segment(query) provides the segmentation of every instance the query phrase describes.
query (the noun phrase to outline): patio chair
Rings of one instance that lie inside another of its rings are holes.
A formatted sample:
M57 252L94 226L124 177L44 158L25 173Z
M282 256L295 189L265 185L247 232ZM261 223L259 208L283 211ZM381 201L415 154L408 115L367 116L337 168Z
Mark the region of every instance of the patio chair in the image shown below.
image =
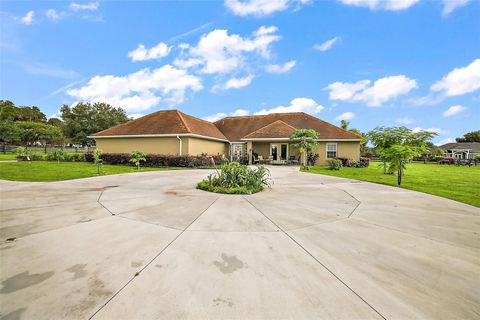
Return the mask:
M264 163L265 160L262 155L259 155L258 157L258 161L260 164Z
M271 164L273 160L273 156L270 155L265 161L265 163Z
M259 163L259 159L258 158L254 153L253 158L253 164L255 164Z
M288 163L291 164L298 164L298 161L295 156L290 156L288 160Z

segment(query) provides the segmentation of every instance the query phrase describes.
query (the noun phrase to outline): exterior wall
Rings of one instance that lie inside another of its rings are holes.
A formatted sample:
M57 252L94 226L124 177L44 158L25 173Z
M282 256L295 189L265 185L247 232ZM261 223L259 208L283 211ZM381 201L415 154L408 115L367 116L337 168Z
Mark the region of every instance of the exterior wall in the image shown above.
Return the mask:
M184 138L181 140L188 140L188 148L183 150L188 150L187 154L194 156L204 153L211 155L218 155L216 154L224 155L228 157L229 153L229 144L225 142L209 140L198 138L194 138L188 137L190 138Z
M175 137L140 137L136 138L102 138L96 139L96 146L104 153L130 153L135 150L139 150L147 154L154 154L177 155L179 154L179 140ZM185 144L186 138L182 138L182 154L186 154L188 149L188 144Z
M342 141L333 141L323 142L323 141L318 144L315 152L319 154L319 157L315 165L325 165L327 160L326 155L326 147L327 143L337 143L337 157L342 157L351 159L359 161L360 155L360 142L356 141L340 142Z

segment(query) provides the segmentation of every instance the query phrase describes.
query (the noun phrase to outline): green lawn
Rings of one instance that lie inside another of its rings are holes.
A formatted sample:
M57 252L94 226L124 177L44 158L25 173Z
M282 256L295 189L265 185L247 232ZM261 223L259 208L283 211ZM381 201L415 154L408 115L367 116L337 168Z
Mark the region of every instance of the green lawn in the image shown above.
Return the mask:
M16 160L16 155L12 153L8 153L6 154L0 153L0 161L5 160Z
M451 199L478 207L480 207L480 166L475 167L431 164L413 163L408 165L400 187L407 189L423 192ZM324 166L319 166L311 167L308 172L372 182L394 186L397 186L397 179L396 175L387 175L383 174L383 168L379 162L372 162L369 168L343 168L338 171L333 171Z
M18 181L33 181L37 182L56 181L84 178L97 176L97 169L94 164L85 162L59 162L38 161L32 162L23 161L19 162L8 162L0 163L0 179ZM131 166L113 165L103 165L102 168L104 175L108 175L125 173L152 171L181 169L179 168L142 168L138 171L135 167Z

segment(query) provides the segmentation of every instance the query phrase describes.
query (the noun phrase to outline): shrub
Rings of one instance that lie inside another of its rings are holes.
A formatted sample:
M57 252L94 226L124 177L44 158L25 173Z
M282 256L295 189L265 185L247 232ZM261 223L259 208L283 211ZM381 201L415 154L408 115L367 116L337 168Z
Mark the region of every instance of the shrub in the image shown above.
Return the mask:
M345 167L349 167L350 165L350 159L342 157L337 157L332 160L337 160L341 161L342 166Z
M73 153L71 154L70 155L70 161L77 162L82 162L86 161L86 159L85 154L81 153Z
M360 157L360 159L358 164L359 166L357 167L365 168L369 167L370 162L370 158L366 157Z
M314 166L319 157L319 155L317 154L308 153L307 156L307 166Z
M25 161L30 160L31 152L30 150L24 147L17 147L15 150L16 159L20 161Z
M47 155L43 153L32 153L30 157L31 160L34 161L43 161L47 160Z
M338 159L327 160L328 168L331 170L340 170L342 167L342 161Z
M342 157L337 157L333 159L341 161L342 167L348 167L361 168L365 168L369 166L370 159L366 157L360 157L359 161Z
M55 149L53 150L48 152L47 156L47 160L50 161L56 161L58 162L66 160L67 156L66 152L60 149Z
M259 166L255 169L245 165L240 164L236 162L232 162L222 166L220 171L210 175L204 180L197 184L197 188L202 190L219 193L236 194L250 194L262 191L266 186L270 186L270 182L271 180L269 170L262 166Z
M444 157L442 156L435 156L431 159L433 160L431 161L438 162L444 159Z
M97 167L97 174L103 174L102 168L103 169L102 164L103 166L103 161L101 157L102 155L102 150L98 148L96 148L92 154L94 163Z
M129 160L130 162L135 164L136 165L138 170L140 169L140 163L145 161L145 155L143 152L136 150L135 150L130 154L130 158Z

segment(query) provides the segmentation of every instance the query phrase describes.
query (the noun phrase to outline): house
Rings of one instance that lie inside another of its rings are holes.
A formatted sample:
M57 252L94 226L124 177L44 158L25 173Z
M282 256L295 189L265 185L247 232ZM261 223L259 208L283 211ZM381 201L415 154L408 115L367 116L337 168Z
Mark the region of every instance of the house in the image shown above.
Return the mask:
M446 151L445 158L463 159L474 159L476 155L480 155L480 142L463 142L459 143L449 143L439 146L439 148Z
M319 156L316 164L325 164L327 159L338 157L343 157L358 160L360 156L360 137L348 131L342 129L303 112L233 117L227 117L213 123L193 117L177 110L162 110L94 134L91 138L95 138L97 146L105 153L129 153L134 150L139 150L145 153L179 155L222 154L233 160L248 159L249 163L258 158L269 159L274 163L286 163L290 159L299 159L299 151L293 147L290 138L291 133L297 129L304 128L315 129L319 134L318 144L315 151Z

